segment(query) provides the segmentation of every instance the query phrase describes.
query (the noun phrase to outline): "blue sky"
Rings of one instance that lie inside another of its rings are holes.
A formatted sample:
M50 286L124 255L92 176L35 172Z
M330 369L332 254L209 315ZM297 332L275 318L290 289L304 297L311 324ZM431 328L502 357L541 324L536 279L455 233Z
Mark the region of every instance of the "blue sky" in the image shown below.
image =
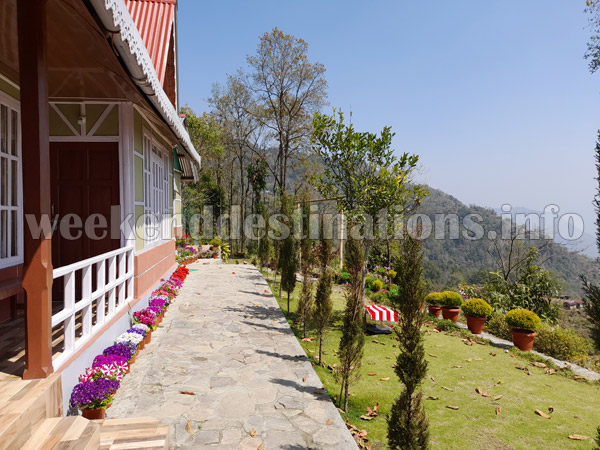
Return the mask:
M498 208L503 202L540 211L549 203L559 204L562 213L579 212L586 221L586 232L593 232L594 211L591 202L595 189L594 144L600 123L600 74L590 75L583 57L588 36L583 0L510 0L350 1L300 0L217 1L179 0L180 98L198 112L206 111L212 83L225 81L226 74L246 65L245 56L255 52L259 36L275 27L309 42L309 58L325 65L330 106L353 112L353 121L360 130L378 131L389 124L396 133L394 146L398 152L418 153L423 167L419 179L466 202Z

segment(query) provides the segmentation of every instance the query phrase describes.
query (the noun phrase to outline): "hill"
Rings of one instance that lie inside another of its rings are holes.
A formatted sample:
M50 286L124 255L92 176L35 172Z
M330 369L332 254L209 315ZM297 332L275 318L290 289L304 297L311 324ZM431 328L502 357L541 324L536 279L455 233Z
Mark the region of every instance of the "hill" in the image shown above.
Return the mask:
M489 251L493 243L493 233L501 237L502 219L493 209L473 205L467 206L456 198L437 189L429 188L430 193L416 212L427 215L435 225L436 216L445 215L455 214L459 217L459 238L451 239L448 235L443 239L435 239L434 235L424 240L424 264L426 280L435 288L454 287L462 282L477 283L483 282L489 272L497 270L494 259ZM541 258L543 267L554 272L563 285L563 295L582 296L581 284L578 278L580 274L584 274L596 282L600 279L597 264L594 260L580 253L572 251L563 245L548 239L542 238L536 240L526 239L523 244L541 248ZM482 239L470 239L473 234L468 228L474 228L465 217L470 217L481 226L484 232Z

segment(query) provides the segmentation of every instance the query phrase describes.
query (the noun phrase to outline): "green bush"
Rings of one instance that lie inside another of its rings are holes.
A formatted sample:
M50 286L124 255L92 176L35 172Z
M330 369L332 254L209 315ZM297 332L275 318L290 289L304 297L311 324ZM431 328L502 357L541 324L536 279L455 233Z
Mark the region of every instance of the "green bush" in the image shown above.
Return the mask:
M386 293L382 292L378 292L371 295L370 298L373 303L380 304L384 304L388 303L388 297Z
M429 305L434 306L440 306L442 303L442 294L438 292L432 292L425 297L425 300Z
M541 320L538 315L531 311L524 309L515 309L510 311L506 315L506 321L509 326L513 329L518 329L534 331L538 329L541 324Z
M390 270L387 274L387 275L391 282L396 278L397 272L393 270Z
M339 284L344 284L351 281L351 274L347 272L343 271L338 275L337 282Z
M373 282L378 278L376 278L371 275L367 275L365 281L365 285L366 289L371 290L372 290Z
M463 302L462 296L455 292L449 291L445 291L441 293L442 298L442 302L441 306L448 308L460 308Z
M435 325L438 330L442 331L453 331L458 329L458 326L451 320L441 319L443 320L437 320Z
M218 238L213 238L209 243L209 245L214 246L220 246L222 245L222 241Z
M493 309L485 300L478 298L474 298L464 302L462 306L462 310L464 314L473 317L481 318L485 317L489 317L492 313Z
M506 321L506 317L503 313L493 312L486 322L485 327L485 331L497 337L508 340L511 340L512 336L510 332L510 328Z
M534 344L535 350L561 360L570 360L579 355L589 355L592 351L592 345L583 337L574 331L556 326L555 328L546 324L542 324L538 331L538 335L535 340Z
M381 290L383 287L383 283L381 280L377 279L378 280L373 281L371 289L373 292L377 292Z

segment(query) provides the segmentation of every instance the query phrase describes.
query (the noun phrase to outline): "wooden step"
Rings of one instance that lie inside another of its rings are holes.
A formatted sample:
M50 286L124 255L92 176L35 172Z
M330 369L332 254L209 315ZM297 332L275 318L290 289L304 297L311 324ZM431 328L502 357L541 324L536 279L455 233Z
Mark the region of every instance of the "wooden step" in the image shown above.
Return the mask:
M30 437L40 423L46 419L62 416L62 391L60 374L53 374L49 378L37 380L23 380L19 377L6 377L0 380L0 450L19 450Z
M100 436L99 425L80 416L72 416L63 418L52 418L44 420L36 429L28 441L23 445L22 450L98 450L100 445Z
M100 450L132 450L136 449L153 450L159 450L168 449L168 443L169 427L156 419L149 417L141 417L137 418L109 419L93 421L100 425Z

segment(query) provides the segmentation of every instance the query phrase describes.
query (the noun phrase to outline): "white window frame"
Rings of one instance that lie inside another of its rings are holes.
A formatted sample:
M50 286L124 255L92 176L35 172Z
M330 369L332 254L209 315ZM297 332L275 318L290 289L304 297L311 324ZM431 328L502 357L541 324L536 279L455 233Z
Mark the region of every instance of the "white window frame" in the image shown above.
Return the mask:
M172 239L171 219L173 212L172 204L170 196L169 182L172 176L171 171L171 165L168 158L168 151L154 137L150 130L144 128L143 135L143 175L144 197L144 213L146 217L145 224L144 248L150 248ZM152 214L160 216L160 224L153 224L159 227L160 235L156 237L150 238L147 229L151 224L150 219Z
M10 165L10 161L17 161L17 205L0 205L0 211L7 211L7 222L8 226L7 235L7 243L9 247L12 241L12 228L10 218L11 212L16 211L17 221L16 229L19 234L16 248L17 254L2 259L0 251L0 269L24 263L24 251L23 236L24 232L23 221L23 199L22 176L22 160L21 137L20 110L20 102L2 92L0 92L0 108L6 105L9 118L12 118L12 111L16 112L16 155L11 155L9 148L7 153L0 153L2 157L7 159L9 163L7 171L9 192L7 194L7 203L10 204L12 195L12 178ZM12 128L9 123L7 127L8 136L6 137L8 147L10 147L12 138ZM0 170L0 187L2 184L2 174ZM0 238L3 231L0 228ZM2 131L0 127L0 140Z

